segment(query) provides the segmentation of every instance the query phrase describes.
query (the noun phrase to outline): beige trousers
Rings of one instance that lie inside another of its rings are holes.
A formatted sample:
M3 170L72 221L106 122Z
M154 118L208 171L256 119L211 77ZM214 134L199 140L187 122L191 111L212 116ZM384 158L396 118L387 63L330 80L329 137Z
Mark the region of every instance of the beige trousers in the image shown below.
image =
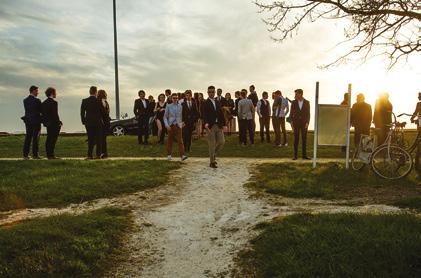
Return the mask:
M222 148L225 143L224 133L222 128L219 128L216 124L212 126L212 127L208 133L208 142L209 150L210 162L212 163L216 161L216 155Z

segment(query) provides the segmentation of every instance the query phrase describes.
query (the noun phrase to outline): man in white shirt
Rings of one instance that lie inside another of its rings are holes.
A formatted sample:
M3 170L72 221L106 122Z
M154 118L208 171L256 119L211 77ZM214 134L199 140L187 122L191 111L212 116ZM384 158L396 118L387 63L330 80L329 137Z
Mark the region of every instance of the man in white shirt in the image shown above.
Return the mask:
M263 143L264 141L265 129L266 131L266 139L267 143L270 143L270 131L269 131L271 112L271 106L268 100L268 95L267 91L262 93L262 98L257 104L256 111L259 117L261 142Z

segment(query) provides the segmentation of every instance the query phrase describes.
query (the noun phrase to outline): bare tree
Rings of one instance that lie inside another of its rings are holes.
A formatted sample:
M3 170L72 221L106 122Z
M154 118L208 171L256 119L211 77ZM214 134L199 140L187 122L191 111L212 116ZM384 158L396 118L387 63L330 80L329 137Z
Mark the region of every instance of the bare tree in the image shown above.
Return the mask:
M322 19L335 20L347 20L348 24L345 30L345 39L342 43L352 43L351 49L332 62L323 67L327 67L346 62L352 57L360 57L364 61L370 56L386 55L390 61L389 68L393 67L401 58L408 59L411 54L415 54L421 51L421 0L288 0L272 1L256 0L255 4L260 8L260 12L268 15L264 20L275 41L281 42L293 36L298 30L301 24L306 21L315 22Z

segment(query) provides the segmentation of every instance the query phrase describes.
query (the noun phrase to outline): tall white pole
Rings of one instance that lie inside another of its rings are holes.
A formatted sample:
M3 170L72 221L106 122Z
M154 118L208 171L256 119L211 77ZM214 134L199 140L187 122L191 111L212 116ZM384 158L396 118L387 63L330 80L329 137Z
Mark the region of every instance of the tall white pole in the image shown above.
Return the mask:
M350 137L351 119L351 108L352 90L352 84L349 84L348 87L348 98L347 117L347 134L346 141L347 139L346 145L346 169L349 169L350 150Z
M117 33L117 28L116 7L116 0L113 0L113 12L114 32L114 48L115 68L115 93L116 101L115 99L116 111L116 119L120 119L120 109L119 88L119 83L118 62L118 54Z
M316 85L315 104L315 111L314 130L314 135L313 142L314 140L313 153L313 168L316 168L317 164L317 157L318 137L318 129L319 109L319 82L317 82Z

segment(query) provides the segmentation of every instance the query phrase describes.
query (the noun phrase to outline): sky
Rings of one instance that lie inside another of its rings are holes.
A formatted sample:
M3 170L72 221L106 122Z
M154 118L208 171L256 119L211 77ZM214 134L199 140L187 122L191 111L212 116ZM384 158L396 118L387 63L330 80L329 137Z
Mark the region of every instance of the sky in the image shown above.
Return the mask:
M335 47L343 38L343 28L346 22L324 21L303 25L296 36L281 44L271 40L256 6L249 0L200 0L196 1L178 0L119 0L117 6L120 71L120 90L121 112L133 115L133 103L140 88L155 97L167 88L177 92L191 89L195 92L205 92L210 84L231 93L254 84L258 92L279 90L292 99L294 89L302 88L306 97L314 104L315 82L320 81L320 103L340 103L349 83L353 83L353 93L366 93L368 102L374 104L377 94L388 91L396 112L413 112L417 99L417 95L421 90L421 58L419 53L387 72L387 62L382 58L373 59L363 64L353 63L323 70L319 66L330 62L348 49ZM79 113L81 99L87 96L90 85L95 85L108 92L110 105L115 117L112 0L32 0L0 0L0 131L17 132L24 130L24 125L20 118L23 114L22 100L27 96L29 86L34 85L40 86L40 98L45 99L44 90L51 85L57 89L60 115L64 124L63 130L68 132L82 131Z

